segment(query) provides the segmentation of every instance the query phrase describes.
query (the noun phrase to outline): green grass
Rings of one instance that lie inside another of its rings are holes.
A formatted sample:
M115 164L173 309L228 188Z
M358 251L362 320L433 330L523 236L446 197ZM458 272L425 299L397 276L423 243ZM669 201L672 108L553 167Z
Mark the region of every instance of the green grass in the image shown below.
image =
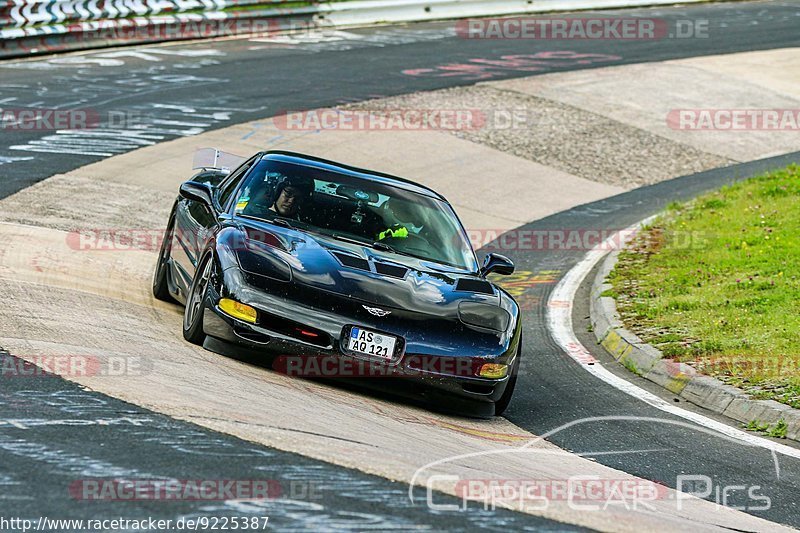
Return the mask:
M761 423L757 420L753 419L747 424L743 426L745 430L760 433L766 433L770 425L766 423Z
M780 419L772 428L768 423L761 423L757 420L753 419L747 424L742 426L745 430L763 434L764 435L775 438L780 438L785 439L787 435L788 425L784 419Z
M800 409L800 167L793 165L786 169L729 186L684 204L671 203L665 214L638 235L624 252L610 278L623 321L629 329L664 352L665 356L692 364L700 371L742 388L756 398L770 398Z
M784 419L780 419L775 426L768 430L768 436L778 438L786 438L787 434L788 426Z

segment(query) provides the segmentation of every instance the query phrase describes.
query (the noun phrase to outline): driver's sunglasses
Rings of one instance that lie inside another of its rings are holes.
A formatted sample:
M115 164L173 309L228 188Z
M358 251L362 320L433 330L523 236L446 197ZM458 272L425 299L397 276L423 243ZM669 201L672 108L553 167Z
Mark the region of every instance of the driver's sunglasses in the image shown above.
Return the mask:
M300 199L302 196L302 191L293 187L287 187L283 189L283 193L287 199Z

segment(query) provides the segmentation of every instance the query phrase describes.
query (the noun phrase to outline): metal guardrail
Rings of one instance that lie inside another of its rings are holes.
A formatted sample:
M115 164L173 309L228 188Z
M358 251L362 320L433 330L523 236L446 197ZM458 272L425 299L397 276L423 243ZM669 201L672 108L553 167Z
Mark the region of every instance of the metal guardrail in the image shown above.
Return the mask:
M0 0L0 28L14 27L18 28L96 20L107 20L147 16L168 13L180 13L190 11L220 11L228 8L271 3L267 0Z
M272 2L261 0L10 0L26 4L0 8L0 16L6 25L0 25L0 58L5 58L119 45L248 34L273 34L277 32L316 26L313 17L319 10L316 4L283 6L287 1ZM41 23L44 16L51 18Z
M679 0L342 0L330 2L287 0L0 0L0 59L118 45L250 34L260 35L295 30L454 18L511 15L557 11L672 4ZM706 0L680 0L681 4Z

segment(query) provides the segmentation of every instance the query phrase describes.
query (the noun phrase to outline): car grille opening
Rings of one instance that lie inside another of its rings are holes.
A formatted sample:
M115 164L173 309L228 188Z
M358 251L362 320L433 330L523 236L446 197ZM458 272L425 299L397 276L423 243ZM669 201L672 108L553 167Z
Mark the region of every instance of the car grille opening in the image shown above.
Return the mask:
M461 291L479 293L493 295L494 291L493 287L489 282L482 280L466 278L458 278L455 288L456 291Z
M475 383L463 383L462 387L464 391L469 393L483 395L491 395L494 391L494 385L487 385Z
M258 309L258 326L270 331L277 333L325 348L331 347L331 339L329 335L321 330L274 315Z
M365 259L355 256L348 254L337 252L331 252L339 261L342 265L348 267L362 270L366 271L370 271L369 262Z
M234 329L234 334L239 337L247 341L253 342L259 344L268 344L271 339L270 337L261 333L248 329L237 326Z
M378 262L375 263L376 272L380 274L401 279L405 277L409 269L401 266Z

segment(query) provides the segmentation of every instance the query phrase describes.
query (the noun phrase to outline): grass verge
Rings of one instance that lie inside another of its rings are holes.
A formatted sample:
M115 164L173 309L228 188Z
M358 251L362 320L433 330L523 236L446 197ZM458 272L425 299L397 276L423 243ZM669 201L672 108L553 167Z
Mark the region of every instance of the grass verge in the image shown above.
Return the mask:
M610 277L619 312L626 327L673 359L693 365L697 370L743 389L755 398L776 400L800 409L800 166L792 165L786 169L728 186L687 203L670 205L665 214L635 237L630 247L621 253L618 264Z

